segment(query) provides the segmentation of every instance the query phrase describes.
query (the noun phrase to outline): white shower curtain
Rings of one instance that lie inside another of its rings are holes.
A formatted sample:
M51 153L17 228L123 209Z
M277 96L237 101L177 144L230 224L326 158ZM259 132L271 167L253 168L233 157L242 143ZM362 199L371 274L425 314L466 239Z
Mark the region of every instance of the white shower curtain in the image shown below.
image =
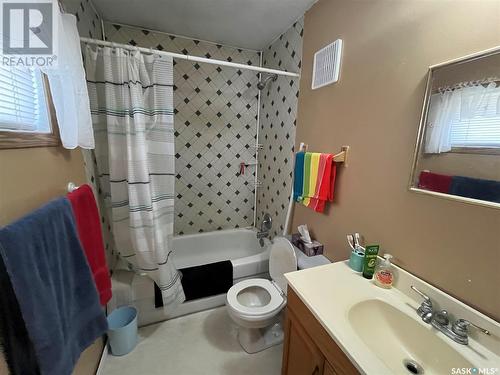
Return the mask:
M87 45L85 53L85 63L96 147L95 154L98 168L99 184L113 224L112 229L117 249L123 259L138 272L148 274L161 289L165 306L182 302L185 298L180 280L180 276L172 261L172 248L175 174L174 169L173 88L173 63L170 57L147 55L118 48L99 47L95 49Z

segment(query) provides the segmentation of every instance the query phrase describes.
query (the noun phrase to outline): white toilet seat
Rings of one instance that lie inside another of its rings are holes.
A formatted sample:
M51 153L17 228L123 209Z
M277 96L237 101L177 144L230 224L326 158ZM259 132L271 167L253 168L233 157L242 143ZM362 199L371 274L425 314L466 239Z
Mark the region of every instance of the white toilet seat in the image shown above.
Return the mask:
M267 317L265 316L273 315L280 311L286 303L286 301L276 286L269 280L261 278L250 279L244 280L232 286L227 293L227 305L243 318L253 319ZM238 296L241 292L250 287L257 287L263 289L269 293L270 299L266 305L262 306L245 306L238 301Z

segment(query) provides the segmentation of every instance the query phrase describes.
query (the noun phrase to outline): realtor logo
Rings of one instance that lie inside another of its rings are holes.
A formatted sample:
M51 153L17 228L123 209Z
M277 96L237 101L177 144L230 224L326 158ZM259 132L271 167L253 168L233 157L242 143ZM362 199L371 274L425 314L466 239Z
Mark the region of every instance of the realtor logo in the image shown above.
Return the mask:
M42 66L53 65L55 59L56 15L55 11L58 3L51 0L33 0L29 2L17 0L0 0L2 15L1 19L2 23L2 61L3 65L17 66Z
M52 3L19 3L3 2L3 54L47 54L49 55L53 53L53 24Z

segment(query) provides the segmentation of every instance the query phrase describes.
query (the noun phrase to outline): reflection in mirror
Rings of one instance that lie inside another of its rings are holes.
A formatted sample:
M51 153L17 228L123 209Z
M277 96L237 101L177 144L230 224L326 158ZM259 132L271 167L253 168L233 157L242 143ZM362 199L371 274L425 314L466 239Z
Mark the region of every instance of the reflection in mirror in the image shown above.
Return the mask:
M448 63L440 64L430 68L410 185L411 190L433 194L458 200L500 208L500 49L494 49Z

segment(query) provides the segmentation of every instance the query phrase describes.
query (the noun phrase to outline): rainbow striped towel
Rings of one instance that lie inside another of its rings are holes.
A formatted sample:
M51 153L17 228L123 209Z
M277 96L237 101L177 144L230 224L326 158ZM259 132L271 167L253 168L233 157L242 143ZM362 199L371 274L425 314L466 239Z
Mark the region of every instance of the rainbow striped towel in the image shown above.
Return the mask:
M336 174L336 165L332 154L312 153L299 152L296 156L296 160L294 172L294 200L301 203L317 212L323 212L327 201L333 201L334 195L334 186Z

